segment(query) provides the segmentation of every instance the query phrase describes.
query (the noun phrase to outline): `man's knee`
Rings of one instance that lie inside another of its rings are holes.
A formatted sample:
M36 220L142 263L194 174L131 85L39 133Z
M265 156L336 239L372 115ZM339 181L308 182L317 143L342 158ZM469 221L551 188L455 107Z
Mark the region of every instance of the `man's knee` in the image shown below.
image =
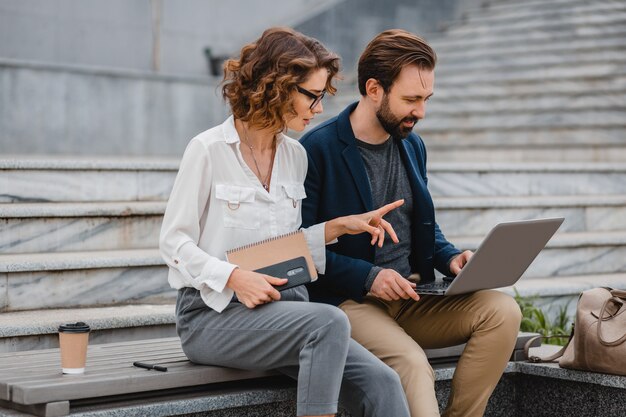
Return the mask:
M515 328L516 332L518 330L522 319L522 314L519 306L513 297L500 291L494 290L488 290L475 293L481 298L480 303L488 312L487 316L498 322L500 322L508 328Z
M394 367L402 380L407 382L412 381L422 380L426 378L434 381L434 372L430 364L426 355L423 351L412 351L397 357L396 364Z

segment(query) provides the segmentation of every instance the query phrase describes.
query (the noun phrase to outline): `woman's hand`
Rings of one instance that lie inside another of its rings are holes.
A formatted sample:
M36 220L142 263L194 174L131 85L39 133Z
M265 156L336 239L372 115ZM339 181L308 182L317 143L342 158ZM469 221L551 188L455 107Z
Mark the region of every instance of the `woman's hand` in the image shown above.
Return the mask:
M288 279L277 278L251 271L243 270L236 267L231 274L227 282L226 286L234 290L238 300L247 307L251 309L259 305L274 301L281 300L280 292L273 287L273 285L279 286L287 283Z
M368 212L360 214L341 217L327 222L326 231L326 241L329 242L344 234L357 234L366 232L372 236L371 245L378 244L379 248L383 246L385 236L385 232L389 233L394 243L398 243L398 238L391 224L384 220L383 216L404 204L404 200L397 200L378 209Z

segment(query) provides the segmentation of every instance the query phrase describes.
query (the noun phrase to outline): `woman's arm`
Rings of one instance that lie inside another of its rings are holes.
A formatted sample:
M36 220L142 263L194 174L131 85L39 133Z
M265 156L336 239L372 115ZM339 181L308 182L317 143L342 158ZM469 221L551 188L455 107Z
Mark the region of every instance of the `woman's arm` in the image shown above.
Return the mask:
M201 233L201 217L208 204L213 172L205 145L199 139L193 139L185 150L175 182L168 201L161 230L159 244L161 254L168 266L178 272L171 283L173 287L190 286L199 290L206 305L220 312L231 300L233 291L225 285L236 266L208 254L198 246Z
M391 224L384 220L383 216L404 204L404 200L398 200L382 207L376 210L356 215L338 217L325 223L325 238L326 242L330 242L345 234L358 234L366 232L371 234L372 238L371 243L373 245L377 243L379 247L383 246L385 231L389 234L394 242L398 242L397 236Z

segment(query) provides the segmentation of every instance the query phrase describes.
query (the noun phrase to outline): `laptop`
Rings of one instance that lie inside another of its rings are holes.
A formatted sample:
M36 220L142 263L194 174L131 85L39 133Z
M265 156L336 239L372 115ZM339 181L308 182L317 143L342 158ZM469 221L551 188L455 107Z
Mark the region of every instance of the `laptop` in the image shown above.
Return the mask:
M448 296L474 292L479 290L506 287L515 284L545 246L565 219L561 218L551 218L505 222L497 224L487 235L473 255L456 277L445 277L441 280L418 283L416 290L417 294L440 295Z

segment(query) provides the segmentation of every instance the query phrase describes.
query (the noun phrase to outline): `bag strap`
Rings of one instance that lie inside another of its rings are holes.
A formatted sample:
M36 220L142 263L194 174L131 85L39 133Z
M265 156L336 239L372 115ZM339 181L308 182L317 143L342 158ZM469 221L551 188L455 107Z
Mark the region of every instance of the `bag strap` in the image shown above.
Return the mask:
M574 325L572 328L570 335L535 336L527 341L524 346L524 354L528 361L532 363L536 363L553 362L557 359L563 356L565 351L571 342L573 338L574 332ZM565 346L563 346L560 350L553 354L545 357L533 356L529 356L529 350L532 344L535 340L542 339L542 340L551 338L569 338Z
M620 299L626 300L626 290L614 289L610 290L610 291L613 297L622 298Z
M626 333L619 338L611 342L606 341L602 336L601 326L603 322L608 321L612 319L622 313L612 314L609 313L609 316L605 318L605 315L608 304L612 302L617 305L621 308L624 304L620 297L615 296L608 299L603 303L598 320L597 332L597 336L600 342L605 346L616 346L622 344L626 339Z

